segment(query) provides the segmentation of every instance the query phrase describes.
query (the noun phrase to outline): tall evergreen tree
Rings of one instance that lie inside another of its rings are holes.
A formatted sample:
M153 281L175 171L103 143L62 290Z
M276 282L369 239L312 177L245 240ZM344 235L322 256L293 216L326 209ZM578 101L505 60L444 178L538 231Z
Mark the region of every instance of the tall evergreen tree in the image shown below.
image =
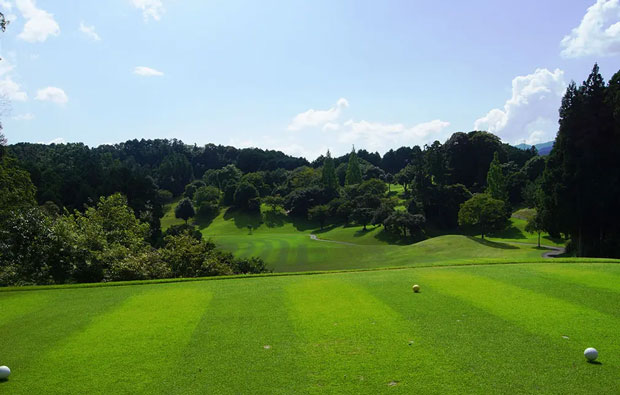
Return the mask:
M362 175L359 163L357 156L355 152L354 146L351 153L349 156L349 160L346 173L345 181L345 185L351 185L358 184L362 182Z
M546 230L557 233L561 232L571 236L571 246L578 256L620 256L620 250L618 240L620 233L617 217L620 194L617 187L619 164L617 149L620 142L617 129L614 125L614 103L612 98L613 82L607 88L596 64L591 73L578 89L574 83L569 84L560 109L560 127L543 176L541 200L538 207Z
M503 173L497 152L495 152L493 159L490 164L489 170L487 174L487 193L491 195L492 198L500 200L507 202L508 198L507 181L505 176Z
M328 149L325 159L323 163L322 174L322 184L325 189L332 191L336 190L338 186L338 182L335 170L334 162L332 158L329 150Z

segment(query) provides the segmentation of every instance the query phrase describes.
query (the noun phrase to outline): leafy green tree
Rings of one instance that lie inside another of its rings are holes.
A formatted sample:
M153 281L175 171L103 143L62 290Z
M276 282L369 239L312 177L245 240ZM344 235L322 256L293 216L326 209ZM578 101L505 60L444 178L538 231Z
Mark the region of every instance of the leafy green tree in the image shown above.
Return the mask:
M319 222L321 230L322 230L324 226L326 221L329 217L330 210L328 205L318 205L313 207L308 210L308 218L311 220L315 220Z
M186 225L190 217L191 218L194 217L196 213L195 209L190 199L184 197L175 208L175 217L185 220Z
M381 204L381 206L374 211L373 216L371 223L374 225L383 225L384 221L394 212L394 208L390 205L386 204Z
M234 194L234 202L235 206L242 210L253 211L258 211L260 208L260 203L259 194L255 187L251 183L247 182L241 182L237 188Z
M458 215L458 221L460 226L470 226L477 227L483 240L484 235L492 231L496 231L504 229L507 225L508 219L505 208L505 203L500 200L492 198L489 194L476 194L470 199L461 205Z
M325 158L323 163L322 174L322 184L324 188L328 190L335 191L338 187L338 180L336 174L334 163L333 159L332 159L330 151L328 150Z
M4 212L5 214L10 210L36 205L35 195L36 189L31 181L29 173L19 167L16 160L8 155L6 155L0 158L0 217Z
M402 230L402 236L406 238L408 229L411 236L415 235L417 232L421 231L426 220L423 214L412 214L406 211L394 210L384 221L384 226L386 230L396 233L400 233Z
M529 233L537 233L538 237L538 247L541 248L540 239L541 234L544 230L544 225L541 217L538 213L528 218L527 223L525 227L525 230Z
M345 180L345 185L351 185L358 184L362 182L362 175L359 163L358 158L355 152L354 147L349 156L348 167L347 165Z
M278 208L279 207L284 205L284 198L278 195L274 195L276 196L268 196L263 199L263 203L267 205L271 208L271 211L276 212Z
M508 201L507 181L502 169L498 154L499 153L495 152L492 161L491 161L487 175L487 192L492 198L506 202Z
M374 210L370 208L363 207L354 209L351 216L354 221L359 224L363 226L363 230L367 230L366 226L373 220Z
M173 153L167 156L163 159L158 169L158 175L159 185L163 188L169 190L174 194L177 195L181 194L184 190L185 185L189 183L193 177L193 170L191 165L185 155Z
M197 213L202 216L213 216L217 214L219 210L219 203L221 198L221 194L220 190L213 186L204 186L199 188L195 191L193 200Z

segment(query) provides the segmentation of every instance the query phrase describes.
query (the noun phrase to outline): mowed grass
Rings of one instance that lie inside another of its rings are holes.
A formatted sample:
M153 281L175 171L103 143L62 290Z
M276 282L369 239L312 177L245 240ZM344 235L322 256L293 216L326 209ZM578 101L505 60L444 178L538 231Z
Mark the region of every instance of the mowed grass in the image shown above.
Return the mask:
M0 382L0 394L81 393L184 394L375 393L620 393L620 265L611 263L542 263L534 264L434 267L311 275L286 276L92 288L45 289L0 292L0 363L10 366L13 373L8 381ZM582 350L591 346L600 350L599 364L586 363ZM415 294L410 290L413 283L421 284L421 293Z
M365 232L361 226L328 225L322 231L317 223L304 220L292 221L282 213L276 215L265 213L252 215L231 211L224 211L207 226L201 228L204 237L212 239L219 247L232 252L239 257L259 256L264 259L270 269L277 272L309 271L318 270L341 270L365 268L416 266L462 263L539 261L544 251L528 245L508 244L497 238L492 241L464 235L444 235L408 245L391 244L391 240L381 227L369 226ZM315 234L318 238L330 241L320 241L311 239L310 234Z

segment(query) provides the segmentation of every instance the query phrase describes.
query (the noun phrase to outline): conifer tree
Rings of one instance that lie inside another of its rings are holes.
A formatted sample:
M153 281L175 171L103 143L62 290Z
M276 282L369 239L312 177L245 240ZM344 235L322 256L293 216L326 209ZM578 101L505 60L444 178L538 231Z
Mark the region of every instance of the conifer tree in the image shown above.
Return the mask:
M332 191L336 190L338 186L338 183L333 159L332 159L330 151L328 150L323 164L322 175L322 184L325 189Z
M351 185L358 184L362 182L362 177L361 170L359 164L358 158L355 152L354 146L350 155L346 173L345 181L345 185Z

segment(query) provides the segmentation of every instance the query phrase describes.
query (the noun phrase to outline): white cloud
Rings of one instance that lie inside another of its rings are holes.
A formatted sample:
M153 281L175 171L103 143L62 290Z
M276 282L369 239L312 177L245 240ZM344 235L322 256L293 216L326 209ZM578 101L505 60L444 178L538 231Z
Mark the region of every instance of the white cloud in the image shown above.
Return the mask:
M329 122L325 124L324 124L322 128L322 130L327 131L335 131L340 129L340 124L336 123Z
M62 144L66 143L66 141L65 139L61 137L58 137L52 140L47 143L48 145L51 144Z
M344 123L344 130L339 136L339 141L343 143L354 144L360 148L364 148L373 151L385 151L391 148L402 146L422 145L435 140L442 140L446 138L449 133L447 129L450 123L439 119L421 123L408 127L401 123L394 123L394 124L375 122L369 122L364 120L357 122L350 120Z
M7 99L13 101L25 101L29 98L26 92L22 91L20 85L12 80L10 76L6 76L3 80L0 80L0 94Z
M310 109L302 113L296 115L288 126L288 130L293 131L300 130L307 127L320 126L325 125L334 121L340 116L341 110L348 107L349 105L348 101L344 98L340 98L337 102L336 106L326 110L320 110ZM335 124L332 123L330 127L331 127Z
M23 114L19 114L17 115L12 117L13 120L20 121L27 121L31 120L35 118L34 114L30 113L25 113Z
M37 8L34 0L16 0L17 7L26 20L23 30L18 36L19 38L29 42L45 42L49 36L56 36L61 32L58 24L54 19L53 15L44 10Z
M156 70L155 69L143 66L138 66L134 68L134 74L148 77L159 76L163 76L164 74L163 72Z
M55 87L49 87L39 89L35 97L35 100L44 101L49 101L58 104L63 105L68 102L68 98L66 94L62 89Z
M620 4L619 0L598 0L595 4L588 8L579 26L575 28L567 35L562 40L560 44L563 49L561 55L567 58L573 58L587 56L608 56L620 54Z
M141 10L143 14L144 20L147 21L150 17L154 20L159 21L161 17L165 11L163 4L161 0L131 0L133 6Z
M94 26L88 26L83 23L85 22L80 22L79 30L92 40L97 41L101 40L100 36L96 33L95 28Z
M0 0L0 6L4 12L8 12L12 11L12 7L13 7L12 3L9 1L4 0Z
M534 142L548 141L553 139L557 131L558 110L561 100L566 88L563 71L559 69L552 71L545 69L538 69L533 73L528 75L515 77L512 82L512 97L507 100L502 108L491 109L485 116L475 120L474 128L478 130L485 130L496 134L505 141L511 143L520 143L524 140L530 144Z

